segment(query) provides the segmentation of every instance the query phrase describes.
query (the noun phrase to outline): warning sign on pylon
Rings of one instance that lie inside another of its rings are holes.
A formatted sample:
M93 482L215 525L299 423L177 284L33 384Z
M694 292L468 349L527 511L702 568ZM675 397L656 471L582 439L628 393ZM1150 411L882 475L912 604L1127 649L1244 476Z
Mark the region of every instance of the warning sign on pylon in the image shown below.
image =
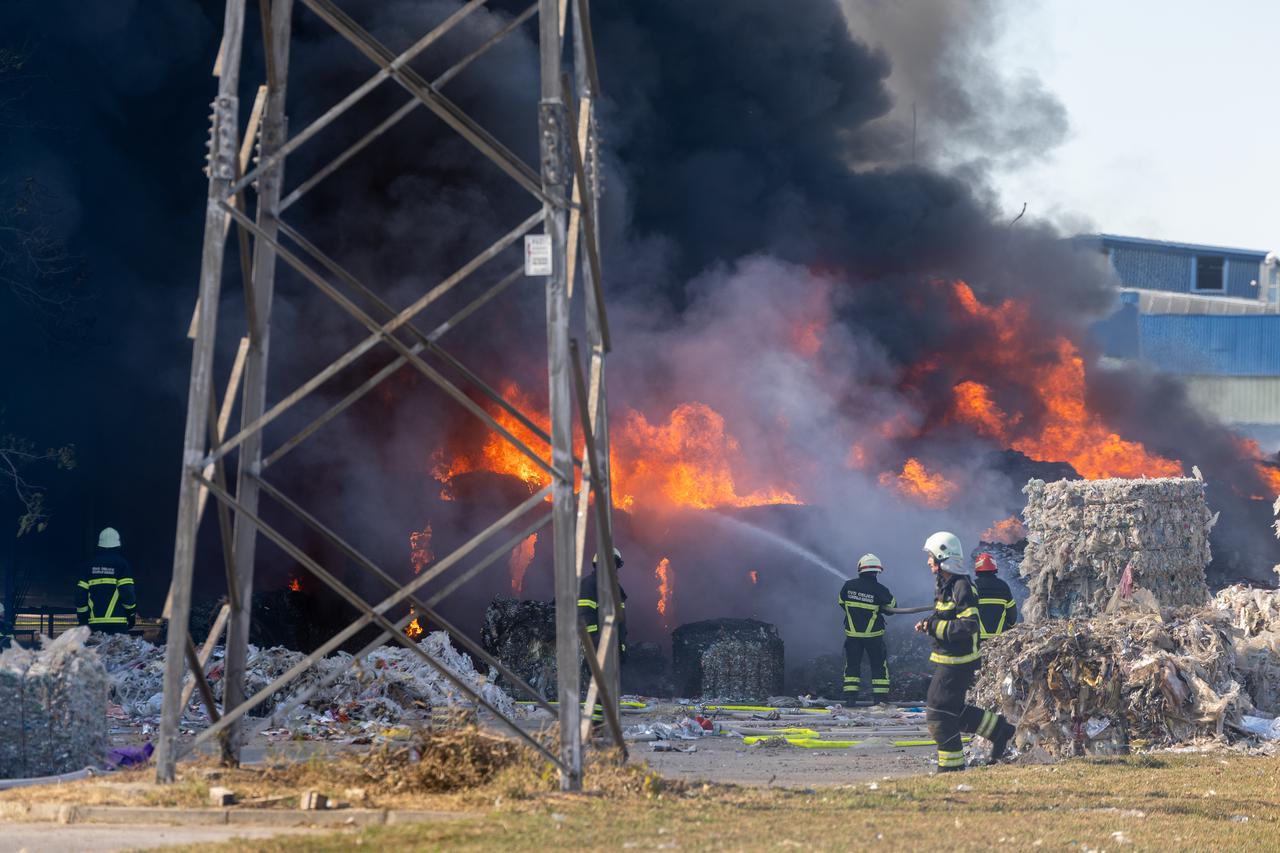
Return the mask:
M543 234L541 235L528 235L524 236L525 270L525 276L550 276L553 271L551 236Z

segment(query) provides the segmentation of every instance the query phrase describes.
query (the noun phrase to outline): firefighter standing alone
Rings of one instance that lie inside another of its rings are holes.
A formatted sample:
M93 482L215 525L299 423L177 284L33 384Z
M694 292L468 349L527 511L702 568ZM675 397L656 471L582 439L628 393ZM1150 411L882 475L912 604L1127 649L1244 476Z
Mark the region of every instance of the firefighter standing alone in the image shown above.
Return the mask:
M916 630L927 633L934 641L935 649L929 659L936 665L927 693L926 721L938 749L938 773L966 769L961 732L972 732L991 741L992 747L989 763L994 764L1002 758L1015 729L1003 716L965 703L967 692L981 663L978 595L974 587L974 570L965 560L961 543L953 533L939 532L929 537L924 546L930 568L936 577L934 614L916 624Z
M115 529L108 527L101 531L96 552L82 569L77 592L77 615L79 624L89 626L91 630L106 633L126 633L133 627L136 614L136 597L131 566L121 553L121 537Z
M867 656L871 677L871 691L874 699L882 701L887 700L890 688L884 618L885 608L897 607L893 594L878 579L883 570L880 559L873 554L865 554L858 562L858 578L847 580L841 589L838 603L844 613L845 626L843 695L846 706L853 706L860 690L862 657Z

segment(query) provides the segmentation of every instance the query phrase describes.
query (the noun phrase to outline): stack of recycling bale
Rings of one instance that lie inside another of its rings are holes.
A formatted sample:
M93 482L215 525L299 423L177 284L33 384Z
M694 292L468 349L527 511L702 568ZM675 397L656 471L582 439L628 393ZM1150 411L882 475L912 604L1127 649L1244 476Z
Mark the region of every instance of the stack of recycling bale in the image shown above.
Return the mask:
M1031 480L1024 489L1028 501L1023 514L1029 536L1021 571L1031 591L1024 614L1029 621L1048 618L1089 616L1103 612L1119 587L1127 568L1136 587L1148 591L1161 606L1202 605L1209 599L1204 570L1210 559L1209 533L1214 520L1205 502L1204 482L1195 478L1165 478L1146 480L1045 481Z
M782 693L784 685L784 645L776 626L755 620L723 618L686 624L677 628L672 634L673 666L677 690L681 696L739 700L763 700Z
M97 654L83 645L89 629L81 627L66 632L37 652L14 647L0 654L0 778L22 778L60 774L99 764L106 755L107 672Z
M1018 747L1050 757L1117 752L1234 736L1253 706L1236 663L1235 632L1227 615L1206 607L1210 599L1204 572L1210 557L1208 535L1214 520L1205 502L1204 484L1198 477L1147 480L1030 481L1024 490L1028 500L1023 515L1029 537L1020 573L1030 587L1021 626L983 645L983 666L973 692L977 704L998 708L1019 724Z

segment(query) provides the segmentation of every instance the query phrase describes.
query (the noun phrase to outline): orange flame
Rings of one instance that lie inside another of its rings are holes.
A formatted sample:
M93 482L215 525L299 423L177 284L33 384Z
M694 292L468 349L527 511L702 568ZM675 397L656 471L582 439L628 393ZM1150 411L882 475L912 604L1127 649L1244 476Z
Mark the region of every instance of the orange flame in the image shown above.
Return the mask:
M296 576L290 579L288 587L289 591L294 592L298 592L302 591L302 586L299 579Z
M946 479L942 474L928 471L919 459L912 457L907 459L900 473L884 472L879 476L879 482L882 487L895 487L899 493L927 507L936 508L946 507L957 492L959 487L954 483Z
M759 577L758 571L754 570L748 571L748 576L750 583L754 585L758 583Z
M407 637L416 639L425 633L425 628L419 623L419 619L416 615L413 620L405 627L404 632Z
M682 403L673 410L665 424L650 424L643 414L635 411L628 412L617 435L613 469L615 505L630 509L638 497L645 501L699 509L803 503L792 492L779 488L769 487L746 493L740 491L731 463L740 453L739 443L726 431L724 417L703 403Z
M989 342L980 352L984 365L1002 374L1023 377L1026 388L1045 410L1038 426L1028 431L1020 414L1007 414L992 398L991 387L972 379L959 382L953 390L952 417L975 428L977 432L1039 461L1066 461L1086 479L1181 476L1182 463L1147 451L1141 443L1122 439L1086 407L1084 362L1075 346L1063 336L1048 342L1052 358L1027 358L1037 348L1026 305L1009 300L992 307L981 305L967 284L955 281L952 286L960 308L986 329Z
M1026 538L1027 532L1021 520L1015 516L1004 519L996 522L981 534L981 541L1012 545Z
M670 572L670 559L665 557L660 560L655 569L655 576L658 581L658 591L657 612L665 618L669 607L672 594L672 578Z
M518 595L522 593L524 576L534 557L535 548L538 537L538 533L533 533L513 549L509 562L512 592Z
M415 574L419 574L426 566L436 558L430 547L432 535L432 528L429 521L423 530L411 532L409 539L411 561Z
M613 506L630 512L638 501L657 506L703 509L803 503L793 492L776 486L749 491L741 489L733 464L741 459L740 445L726 429L724 418L708 405L696 402L679 404L663 423L651 424L641 412L627 410L612 438ZM533 491L550 483L550 476L500 435L489 432L479 452L461 452L446 460L443 451L436 454L432 475L444 485L442 497L452 499L451 482L457 475L481 470L517 477ZM502 383L502 394L540 428L549 431L549 419L513 381ZM503 409L491 412L497 422L532 448L545 450L545 444Z

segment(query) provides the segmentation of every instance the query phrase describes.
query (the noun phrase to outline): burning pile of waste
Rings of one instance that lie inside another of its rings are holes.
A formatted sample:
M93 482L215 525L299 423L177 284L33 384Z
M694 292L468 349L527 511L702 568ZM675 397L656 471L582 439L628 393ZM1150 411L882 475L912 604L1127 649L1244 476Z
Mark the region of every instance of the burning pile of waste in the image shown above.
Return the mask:
M1023 513L1028 539L1021 571L1030 589L1025 614L1028 621L1057 617L1088 616L1104 613L1126 575L1164 607L1205 604L1209 597L1204 571L1210 560L1209 533L1216 519L1206 506L1204 484L1199 478L1161 478L1148 480L1030 481L1024 489L1028 501Z

